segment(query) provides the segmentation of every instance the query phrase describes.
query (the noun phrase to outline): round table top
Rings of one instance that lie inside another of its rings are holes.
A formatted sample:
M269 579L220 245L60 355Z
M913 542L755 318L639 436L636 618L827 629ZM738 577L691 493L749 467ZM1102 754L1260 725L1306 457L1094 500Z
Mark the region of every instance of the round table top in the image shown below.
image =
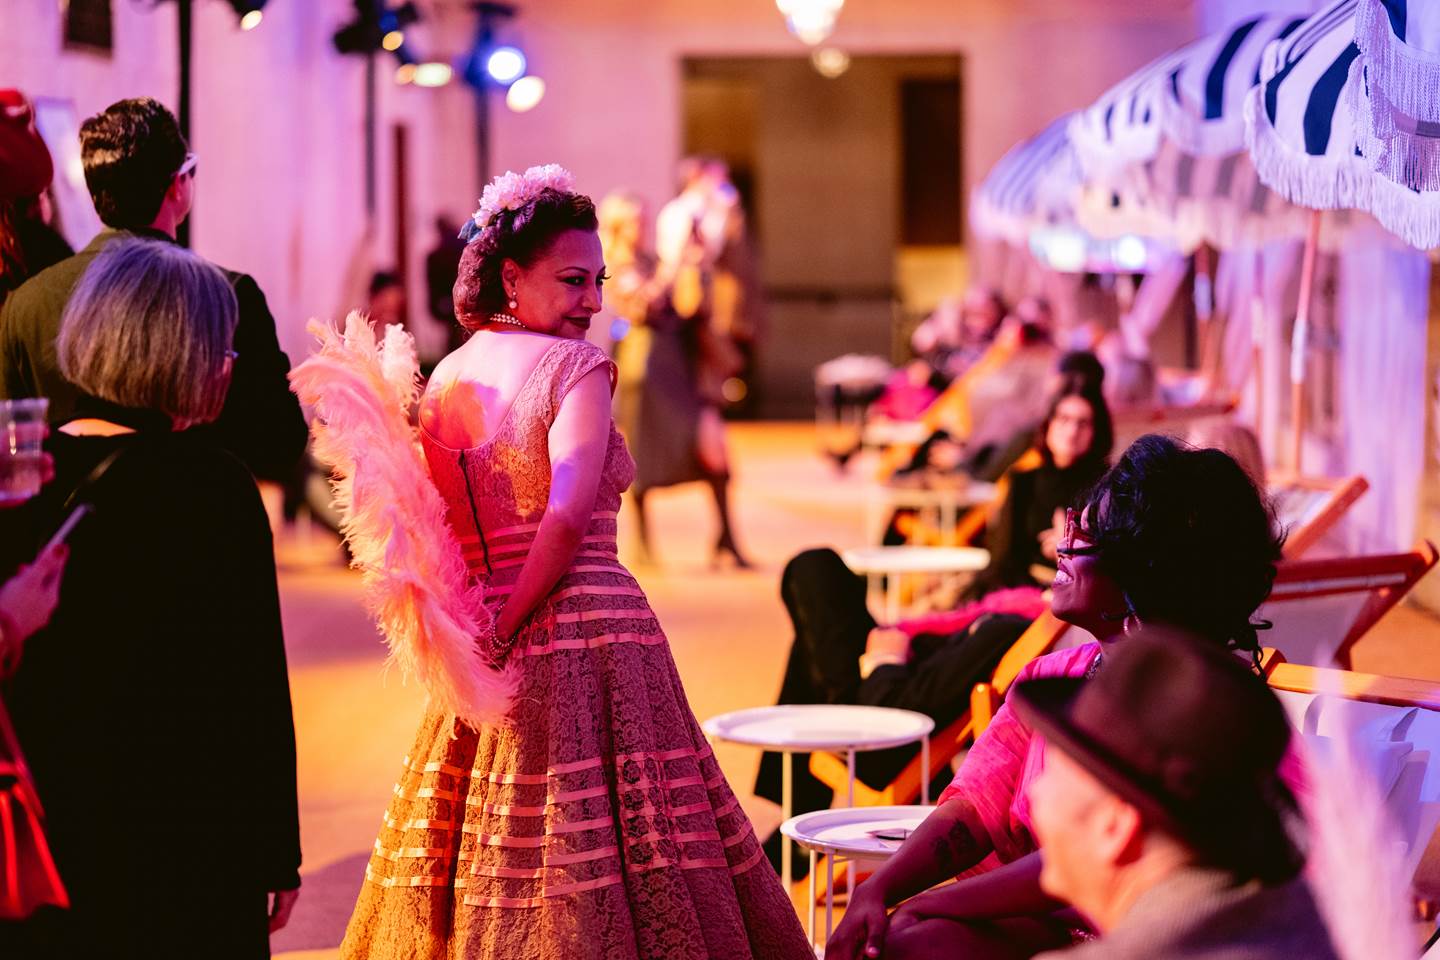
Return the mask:
M702 725L703 731L711 738L730 742L798 752L851 750L864 751L889 748L919 741L934 731L934 721L926 715L907 710L859 705L784 705L740 710L709 718Z
M902 546L878 546L848 549L842 552L842 560L853 571L859 574L880 573L932 573L977 572L987 569L991 557L987 550L970 547Z
M934 810L933 806L906 805L902 806L875 806L825 810L795 816L781 825L781 833L806 848L828 854L837 854L854 859L884 860L893 855L905 840Z
M892 484L870 487L872 495L893 505L910 505L919 506L952 504L956 506L989 503L996 498L998 489L995 484L978 481L972 481L949 487L916 487Z

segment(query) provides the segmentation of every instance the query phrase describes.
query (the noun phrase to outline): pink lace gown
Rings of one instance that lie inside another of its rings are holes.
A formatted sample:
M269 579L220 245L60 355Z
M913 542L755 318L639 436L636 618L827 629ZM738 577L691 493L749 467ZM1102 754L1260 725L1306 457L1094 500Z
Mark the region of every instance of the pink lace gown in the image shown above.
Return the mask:
M813 958L797 915L727 783L688 705L665 637L640 587L617 559L616 516L635 466L613 425L593 518L574 562L521 630L512 652L523 675L510 726L475 732L432 710L426 715L396 785L341 952L344 958ZM557 340L538 364L497 431L481 446L457 451L424 436L425 454L474 577L487 578L490 600L499 604L516 581L547 503L550 482L547 435L564 395L586 373L611 361L585 341Z

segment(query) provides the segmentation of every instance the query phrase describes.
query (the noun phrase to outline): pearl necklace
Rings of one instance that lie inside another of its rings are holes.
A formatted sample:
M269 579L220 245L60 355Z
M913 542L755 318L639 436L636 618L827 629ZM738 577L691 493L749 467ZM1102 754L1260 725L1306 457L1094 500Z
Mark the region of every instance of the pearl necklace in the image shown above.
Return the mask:
M498 312L490 315L487 322L498 324L505 324L514 326L529 331L529 327L511 315L502 312Z

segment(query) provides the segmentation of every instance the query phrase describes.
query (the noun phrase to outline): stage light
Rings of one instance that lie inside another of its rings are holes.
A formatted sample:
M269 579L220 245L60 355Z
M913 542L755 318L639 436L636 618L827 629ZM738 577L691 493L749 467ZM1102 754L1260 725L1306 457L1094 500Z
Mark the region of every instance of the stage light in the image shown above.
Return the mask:
M506 104L513 112L522 113L529 111L539 104L545 94L546 86L544 82L539 76L527 75L515 81L509 88L506 95Z
M835 79L847 72L851 65L851 57L843 51L832 47L815 49L812 53L811 58L812 64L818 73L829 79Z
M520 50L512 46L501 46L491 52L486 61L486 71L491 79L502 86L511 84L524 76L526 69L526 59Z
M239 25L242 31L251 31L260 25L263 19L263 9L269 0L227 0L239 20Z
M833 31L845 0L776 0L776 6L784 17L790 32L807 45L815 46L827 39Z
M434 88L444 86L451 82L453 75L453 69L449 64L440 62L425 62L417 65L413 79L417 86Z
M414 82L418 71L418 65L411 63L402 64L396 69L395 76L395 83L402 85L407 85Z
M1113 257L1117 266L1127 271L1139 271L1144 269L1148 258L1145 243L1140 237L1133 235L1126 235L1121 237L1116 241L1113 252Z
M405 41L405 36L403 32L399 30L392 30L384 35L381 42L383 49L390 52L394 52L400 49Z

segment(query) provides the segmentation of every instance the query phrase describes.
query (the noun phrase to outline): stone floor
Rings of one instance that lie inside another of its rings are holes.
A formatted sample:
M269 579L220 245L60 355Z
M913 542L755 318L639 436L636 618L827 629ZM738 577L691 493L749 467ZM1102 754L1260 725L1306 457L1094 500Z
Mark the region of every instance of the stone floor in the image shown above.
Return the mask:
M402 757L408 749L421 708L421 691L382 670L384 649L360 606L358 577L341 566L334 540L318 532L289 531L280 538L281 584L299 749L299 783L305 864L303 893L290 926L273 940L277 956L290 960L334 958L363 875L364 866ZM711 570L708 558L716 533L706 489L692 485L652 496L659 565L635 569L667 633L698 717L773 702L791 637L778 594L779 571L788 557L809 545L857 545L862 537L864 464L854 465L846 478L817 456L813 427L805 424L745 424L731 430L736 469L735 508L741 540L757 566L754 571ZM1401 607L1356 648L1356 668L1440 680L1440 622L1419 610ZM766 831L779 819L775 805L748 796L758 757L748 748L720 745L715 752L757 826ZM622 556L626 556L630 527L622 515Z

